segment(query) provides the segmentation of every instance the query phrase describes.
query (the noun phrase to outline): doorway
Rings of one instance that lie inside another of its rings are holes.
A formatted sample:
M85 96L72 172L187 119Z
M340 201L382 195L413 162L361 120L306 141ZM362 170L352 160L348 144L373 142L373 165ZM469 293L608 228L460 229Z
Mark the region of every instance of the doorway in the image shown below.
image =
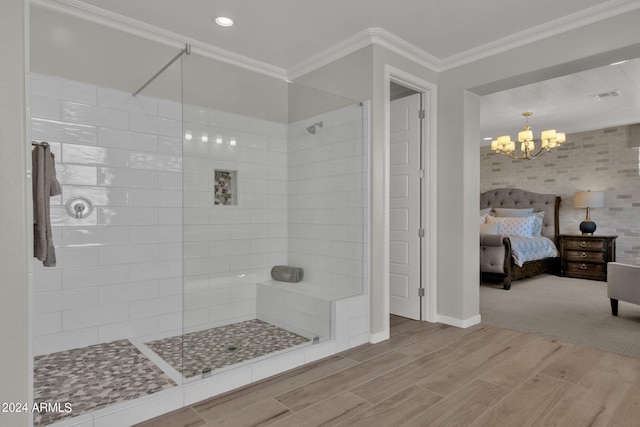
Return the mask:
M389 212L389 292L390 314L416 320L422 320L422 303L424 292L422 277L423 241L424 236L423 213L423 189L424 169L422 164L424 111L422 94L392 81L390 89L390 168L389 195L390 199Z

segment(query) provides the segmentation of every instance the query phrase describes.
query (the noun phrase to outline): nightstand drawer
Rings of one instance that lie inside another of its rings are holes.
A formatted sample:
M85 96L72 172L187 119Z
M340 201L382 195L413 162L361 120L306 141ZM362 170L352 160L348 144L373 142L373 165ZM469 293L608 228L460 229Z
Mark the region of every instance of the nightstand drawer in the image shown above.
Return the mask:
M607 263L616 260L615 252L616 248L615 243L617 236L610 236L600 235L596 236L566 235L562 234L558 236L558 241L561 258L561 263L560 276L569 277L603 281L607 280Z
M567 261L586 262L605 262L605 252L602 251L596 252L581 251L567 250L565 253L566 259Z
M566 271L574 277L581 275L585 275L592 276L596 275L600 276L606 273L606 264L595 264L576 262L566 262Z
M590 238L591 239L578 239L572 238L570 239L565 239L564 243L567 250L586 251L605 251L607 248L607 240Z

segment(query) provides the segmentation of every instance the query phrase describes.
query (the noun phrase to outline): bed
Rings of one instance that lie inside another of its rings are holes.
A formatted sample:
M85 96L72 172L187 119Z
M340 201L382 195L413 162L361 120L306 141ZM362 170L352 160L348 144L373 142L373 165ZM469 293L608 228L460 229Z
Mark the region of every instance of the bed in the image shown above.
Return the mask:
M534 239L530 239L499 234L480 234L480 258L481 280L501 280L504 289L509 290L513 281L543 273L552 273L557 274L559 267L559 256L556 248L559 229L559 210L561 198L553 194L541 194L513 188L499 188L481 193L480 199L481 219L482 224L482 211L492 207L491 217L495 216L495 211L502 209L501 213L517 210L528 209L542 219L539 233L549 241L553 249L539 250L535 256L526 256L521 259L514 258L514 246L525 246L533 244ZM486 221L497 221L493 218L486 218Z

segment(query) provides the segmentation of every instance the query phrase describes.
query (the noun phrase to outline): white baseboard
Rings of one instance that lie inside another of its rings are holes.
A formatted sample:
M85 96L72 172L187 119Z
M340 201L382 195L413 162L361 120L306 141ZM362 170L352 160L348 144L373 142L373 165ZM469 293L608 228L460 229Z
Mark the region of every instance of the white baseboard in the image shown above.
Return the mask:
M442 315L437 315L437 321L441 323L461 328L467 328L474 325L481 323L481 317L479 314L467 319L462 319L454 318Z
M378 333L373 333L369 334L369 343L375 344L386 340L390 338L390 333L388 332L380 332Z

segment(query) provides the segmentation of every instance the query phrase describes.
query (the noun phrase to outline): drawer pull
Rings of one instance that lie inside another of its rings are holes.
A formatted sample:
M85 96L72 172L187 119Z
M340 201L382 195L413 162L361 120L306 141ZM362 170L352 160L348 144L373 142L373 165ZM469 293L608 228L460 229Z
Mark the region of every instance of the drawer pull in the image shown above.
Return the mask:
M584 264L580 265L580 269L582 270L586 270L587 268L586 264L582 263Z
M584 252L583 251L580 255L581 258L586 258L587 256L588 255Z
M587 242L586 241L582 241L580 244L580 247L584 247L583 248L587 246Z

